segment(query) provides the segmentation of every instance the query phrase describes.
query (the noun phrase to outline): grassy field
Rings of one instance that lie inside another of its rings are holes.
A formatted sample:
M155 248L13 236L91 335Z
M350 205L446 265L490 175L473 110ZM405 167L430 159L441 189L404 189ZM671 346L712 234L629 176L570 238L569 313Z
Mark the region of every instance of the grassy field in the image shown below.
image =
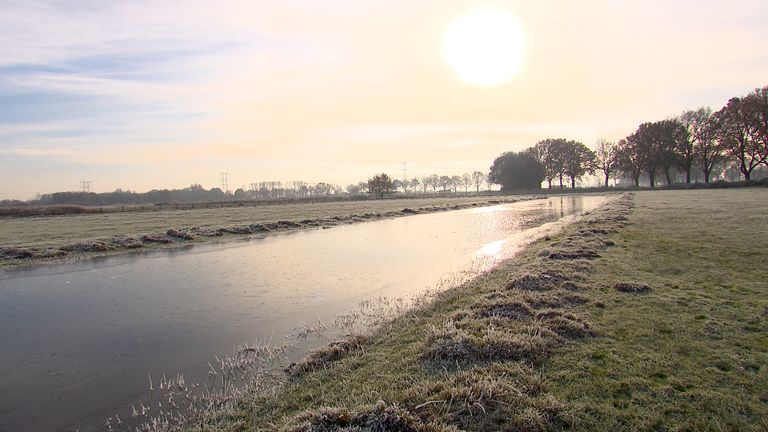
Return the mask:
M116 237L125 236L138 239L142 234L162 235L169 229L185 229L196 227L205 230L214 230L224 227L237 227L281 221L317 220L334 217L348 217L354 214L377 213L398 212L406 208L430 211L473 205L487 205L490 200L502 201L523 199L523 196L505 197L460 197L373 200L367 201L312 202L246 207L231 207L204 209L176 210L94 214L83 214L16 218L10 217L0 218L0 248L29 248L37 251L54 250L70 244L103 241ZM197 241L208 240L207 236L195 235ZM13 261L0 259L0 266L7 265ZM346 220L339 223L349 223L353 220Z
M688 430L693 431L768 430L768 284L765 271L768 261L768 189L639 192L617 200L554 237L537 242L512 261L469 284L442 294L433 305L384 326L364 344L337 345L314 353L305 364L299 365L277 396L242 399L234 409L196 424L187 430L290 430L294 431L377 430L451 431L456 430L577 430L582 431Z

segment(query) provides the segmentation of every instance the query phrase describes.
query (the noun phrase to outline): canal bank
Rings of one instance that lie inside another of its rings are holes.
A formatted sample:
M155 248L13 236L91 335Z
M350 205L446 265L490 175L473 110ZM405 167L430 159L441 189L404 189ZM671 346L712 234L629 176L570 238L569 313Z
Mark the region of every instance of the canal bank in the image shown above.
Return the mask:
M359 427L396 427L420 431L477 430L765 430L768 416L768 344L768 296L761 263L768 262L763 239L768 238L766 191L675 191L636 194L594 212L557 235L537 241L517 257L468 284L442 294L434 304L385 325L373 337L342 355L330 355L322 367L292 377L276 396L243 398L232 408L211 416L200 430L337 430Z

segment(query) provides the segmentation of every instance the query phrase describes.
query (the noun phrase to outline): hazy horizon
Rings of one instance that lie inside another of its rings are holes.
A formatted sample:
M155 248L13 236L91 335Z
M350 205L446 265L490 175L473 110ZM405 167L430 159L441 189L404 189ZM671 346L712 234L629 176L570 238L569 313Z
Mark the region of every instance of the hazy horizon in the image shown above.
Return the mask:
M219 172L230 172L230 190L263 180L323 181L343 185L365 179L380 171L400 177L402 161L408 163L408 177L486 171L494 158L504 151L524 149L542 138L564 136L593 146L598 138L619 139L631 133L639 123L661 119L704 105L718 110L730 98L768 84L768 53L761 49L768 38L768 3L754 0L729 2L661 1L628 4L605 1L527 3L520 1L328 2L296 1L289 5L258 1L208 2L134 2L123 4L82 1L75 7L61 0L33 3L10 0L0 10L0 179L0 198L27 199L39 193L79 189L80 180L92 180L92 192L181 188L197 182L207 188L220 186ZM443 58L441 45L447 28L459 17L482 5L503 9L517 18L525 39L520 73L505 84L479 88L461 81Z

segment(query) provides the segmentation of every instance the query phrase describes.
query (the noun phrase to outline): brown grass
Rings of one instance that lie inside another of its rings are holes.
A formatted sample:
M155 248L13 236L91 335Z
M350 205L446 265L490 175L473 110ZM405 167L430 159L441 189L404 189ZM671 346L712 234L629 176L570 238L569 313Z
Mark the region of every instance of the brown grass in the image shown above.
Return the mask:
M636 293L641 294L650 292L653 289L648 285L643 283L631 282L619 282L614 285L615 289L621 292L630 293Z
M333 342L326 347L316 350L311 351L303 360L291 364L285 368L285 372L290 376L295 378L303 375L309 372L327 367L354 351L360 350L367 341L367 337L359 335L355 335L343 340Z
M548 386L541 375L528 366L515 363L493 363L488 366L470 369L438 380L425 382L408 390L404 397L403 404L423 419L454 425L463 430L496 430L519 431L549 430L556 425L566 425L567 421L563 413L563 404L547 394L544 388Z
M387 431L408 432L458 432L457 428L435 421L424 422L417 416L397 406L382 401L372 406L363 406L352 410L340 408L321 408L308 410L289 420L287 425L283 430L287 432L327 432L338 431L383 432Z
M89 207L72 204L61 204L63 205L25 206L10 206L6 207L0 206L0 217L14 217L50 216L61 215L78 214L99 213L103 213L103 209L99 207Z

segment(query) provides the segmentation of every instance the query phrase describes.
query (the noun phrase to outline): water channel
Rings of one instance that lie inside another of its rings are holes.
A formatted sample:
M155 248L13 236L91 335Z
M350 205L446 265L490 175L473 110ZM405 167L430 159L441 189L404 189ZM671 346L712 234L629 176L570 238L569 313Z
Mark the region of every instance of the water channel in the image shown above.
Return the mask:
M539 236L555 230L578 213L596 208L606 200L601 196L566 196L518 203L420 215L335 227L327 230L313 229L215 245L200 245L185 249L118 256L72 264L52 265L0 272L0 432L100 430L103 418L147 390L147 374L173 373L205 366L214 354L231 352L235 345L265 339L279 341L305 323L332 319L336 314L352 310L362 301L384 296L392 298L417 293L454 274L482 271Z

